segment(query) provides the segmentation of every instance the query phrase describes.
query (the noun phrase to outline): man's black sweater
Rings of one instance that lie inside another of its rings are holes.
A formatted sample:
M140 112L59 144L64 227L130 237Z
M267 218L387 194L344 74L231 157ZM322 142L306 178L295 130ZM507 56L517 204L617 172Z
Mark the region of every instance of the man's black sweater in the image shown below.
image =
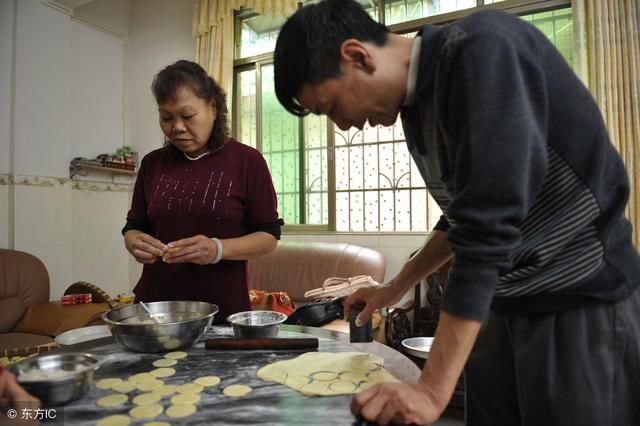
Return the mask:
M403 123L410 151L430 191L445 214L436 229L447 230L449 243L455 255L446 290L443 309L451 314L482 321L490 307L499 312L521 315L562 311L597 301L615 301L624 298L640 285L640 258L632 244L630 223L623 216L629 193L628 178L622 160L610 142L604 122L595 101L553 45L536 28L514 16L497 11L482 11L444 27L425 26L421 32L421 45L414 102L402 110Z

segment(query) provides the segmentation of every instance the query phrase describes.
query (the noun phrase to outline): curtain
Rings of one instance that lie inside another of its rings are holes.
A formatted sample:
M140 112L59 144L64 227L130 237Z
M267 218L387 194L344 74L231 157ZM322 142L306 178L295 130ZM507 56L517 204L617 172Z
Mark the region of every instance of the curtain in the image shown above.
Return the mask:
M298 0L196 0L194 7L193 22L193 35L196 41L196 60L218 83L226 91L230 120L231 118L231 102L233 91L234 33L234 10L249 9L261 15L280 16L289 16L296 11Z
M576 70L593 94L603 114L612 142L623 158L630 180L630 196L626 214L634 228L633 237L636 248L640 248L640 58L640 36L639 32L640 6L637 0L573 0L574 32L576 36L575 51Z

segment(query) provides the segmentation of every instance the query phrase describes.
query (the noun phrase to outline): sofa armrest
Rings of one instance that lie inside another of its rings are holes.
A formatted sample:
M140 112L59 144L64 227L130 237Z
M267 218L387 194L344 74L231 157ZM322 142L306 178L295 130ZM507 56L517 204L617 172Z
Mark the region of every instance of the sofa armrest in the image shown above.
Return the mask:
M66 331L77 328L87 326L99 319L103 313L110 309L108 303L94 303L64 306L57 302L48 302L44 303L38 303L30 305L23 316L12 331L17 332L39 334L54 337Z

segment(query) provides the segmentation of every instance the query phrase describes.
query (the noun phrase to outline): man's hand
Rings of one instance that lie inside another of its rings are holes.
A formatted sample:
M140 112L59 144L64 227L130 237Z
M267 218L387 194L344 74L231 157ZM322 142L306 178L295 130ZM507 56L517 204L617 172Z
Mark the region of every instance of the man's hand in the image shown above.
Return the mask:
M155 262L158 257L162 257L166 252L167 246L157 239L145 233L138 230L129 230L124 234L125 246L131 255L135 258L137 262L144 264L151 264Z
M361 326L367 322L376 310L385 307L391 306L396 303L401 299L403 293L400 291L398 286L393 286L393 280L376 288L369 287L359 289L348 297L344 302L344 318L348 319L352 308L357 308L362 312L357 316L356 325Z
M392 424L408 424L431 425L438 419L446 406L446 402L438 401L430 392L427 386L419 382L414 384L396 383L379 383L353 396L351 410L354 415L362 417L366 420L383 425Z
M209 238L203 235L196 235L196 236L175 241L167 244L168 251L164 254L163 259L166 263L195 263L201 265L205 265L211 263L215 258L217 254L217 245Z

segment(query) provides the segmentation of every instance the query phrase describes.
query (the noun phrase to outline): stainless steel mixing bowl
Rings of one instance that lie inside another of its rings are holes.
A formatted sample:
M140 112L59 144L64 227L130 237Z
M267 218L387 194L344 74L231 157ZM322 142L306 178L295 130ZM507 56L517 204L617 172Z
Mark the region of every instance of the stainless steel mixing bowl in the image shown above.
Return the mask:
M254 311L245 311L230 315L226 320L232 325L235 337L250 338L255 338L276 337L278 333L280 325L287 319L286 315L279 312L271 311L265 311L258 310Z
M117 342L127 349L138 352L150 353L171 351L191 346L203 335L210 326L214 316L218 311L217 305L204 302L192 301L164 301L145 303L149 309L156 317L160 319L160 323L155 323L141 306L137 304L129 305L114 309L103 314L102 318L106 323Z
M28 392L37 397L46 405L60 405L79 398L86 392L93 380L94 370L100 366L100 357L86 353L69 352L63 353L45 354L25 359L7 368L16 375L18 381Z

